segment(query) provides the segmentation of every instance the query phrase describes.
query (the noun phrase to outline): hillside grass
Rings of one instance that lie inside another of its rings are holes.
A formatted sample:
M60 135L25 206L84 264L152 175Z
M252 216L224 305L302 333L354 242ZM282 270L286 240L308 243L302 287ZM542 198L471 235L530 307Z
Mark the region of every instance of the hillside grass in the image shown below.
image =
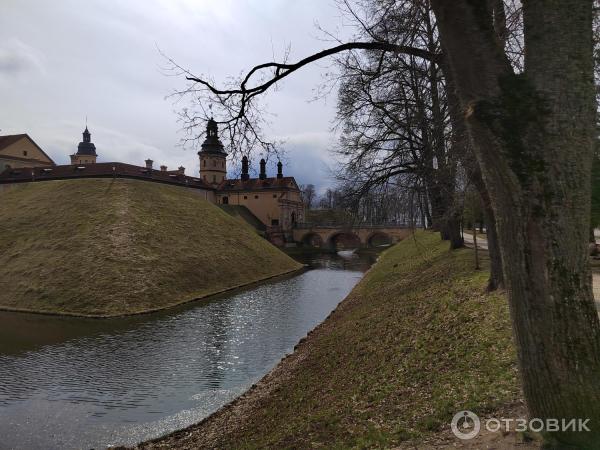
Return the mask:
M242 205L233 205L229 204L225 205L221 204L218 207L227 213L231 216L237 219L246 223L256 230L256 232L260 234L264 234L266 227L252 212Z
M453 415L465 408L483 415L519 401L520 393L507 301L502 293L486 293L488 270L474 271L473 250L448 251L448 244L430 232L419 232L384 252L376 264L330 316L296 347L296 351L242 397L199 424L155 441L146 443L141 447L158 448L388 448L413 442L416 448L422 448L421 442L448 428Z
M180 187L127 179L84 179L21 184L0 194L0 308L55 313L97 316L111 316L144 312L171 306L237 286L250 283L300 268L299 264L256 234L254 229L230 216L202 198L201 193Z

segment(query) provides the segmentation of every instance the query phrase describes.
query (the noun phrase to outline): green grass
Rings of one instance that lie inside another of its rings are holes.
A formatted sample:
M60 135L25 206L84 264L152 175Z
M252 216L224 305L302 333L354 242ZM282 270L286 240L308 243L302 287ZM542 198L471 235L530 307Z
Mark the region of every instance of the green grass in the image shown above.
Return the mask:
M516 401L520 398L515 354L506 299L502 293L485 293L488 271L473 271L473 252L467 249L449 252L448 246L431 233L420 232L409 238L388 250L329 318L312 332L292 356L284 360L264 381L235 403L196 427L156 443L156 445L225 448L341 448L392 447L408 440L417 442L449 424L453 414L465 408L482 414Z
M335 224L340 224L344 225L349 223L353 223L356 219L350 214L344 210L324 209L312 209L306 211L305 222L317 225L322 224L328 225Z
M299 264L257 235L253 229L203 199L197 191L174 186L124 179L87 179L22 184L0 194L0 307L45 312L100 316L137 313L171 306L226 289L260 280L299 268Z
M246 223L252 227L260 234L264 234L266 227L256 216L243 205L229 205L231 204L224 205L222 204L218 206L231 216Z

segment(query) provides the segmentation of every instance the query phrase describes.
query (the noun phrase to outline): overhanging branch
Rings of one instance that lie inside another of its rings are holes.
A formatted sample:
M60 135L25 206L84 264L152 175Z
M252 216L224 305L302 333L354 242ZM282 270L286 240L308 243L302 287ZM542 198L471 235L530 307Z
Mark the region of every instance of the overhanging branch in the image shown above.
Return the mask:
M350 42L333 47L319 52L309 56L293 64L270 62L261 64L254 67L248 72L241 82L239 88L233 89L219 89L214 86L209 81L193 76L186 76L187 80L201 84L211 91L215 95L219 96L226 95L241 95L246 102L256 95L263 93L276 83L301 68L309 64L338 53L346 51L359 49L401 53L429 60L437 60L441 55L432 53L423 49L407 46L383 42ZM254 74L264 69L274 69L274 76L265 82L253 87L246 87Z

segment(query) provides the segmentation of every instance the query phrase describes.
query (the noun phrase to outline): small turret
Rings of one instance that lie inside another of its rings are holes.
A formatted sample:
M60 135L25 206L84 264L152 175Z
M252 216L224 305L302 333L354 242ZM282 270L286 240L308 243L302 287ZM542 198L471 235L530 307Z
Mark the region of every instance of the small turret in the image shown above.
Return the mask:
M277 178L279 179L283 178L282 167L283 166L281 162L282 161L278 161L277 166Z
M266 161L263 159L261 159L260 162L260 170L259 179L262 180L266 179Z
M249 179L249 165L247 156L242 157L242 166L241 181L245 181Z

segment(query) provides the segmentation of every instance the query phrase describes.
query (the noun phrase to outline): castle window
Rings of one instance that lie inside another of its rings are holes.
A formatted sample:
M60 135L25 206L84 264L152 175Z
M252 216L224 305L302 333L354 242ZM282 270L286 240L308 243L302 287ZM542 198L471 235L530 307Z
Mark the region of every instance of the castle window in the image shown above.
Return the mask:
M213 183L216 183L216 175L213 175Z
M277 195L275 194L273 194L273 198L277 198Z
M23 156L27 156L28 153L27 150L24 150L23 152Z
M246 200L249 198L246 196L243 197L245 201Z
M228 197L223 197L222 199L222 203L224 204L228 204Z
M212 161L213 163L213 167L216 167L216 160L213 159Z
M257 199L260 197L257 195L255 195L254 198Z
M272 219L271 221L271 225L274 226L278 226L279 224L279 220L277 219Z
M206 167L206 160L203 160L203 166Z

